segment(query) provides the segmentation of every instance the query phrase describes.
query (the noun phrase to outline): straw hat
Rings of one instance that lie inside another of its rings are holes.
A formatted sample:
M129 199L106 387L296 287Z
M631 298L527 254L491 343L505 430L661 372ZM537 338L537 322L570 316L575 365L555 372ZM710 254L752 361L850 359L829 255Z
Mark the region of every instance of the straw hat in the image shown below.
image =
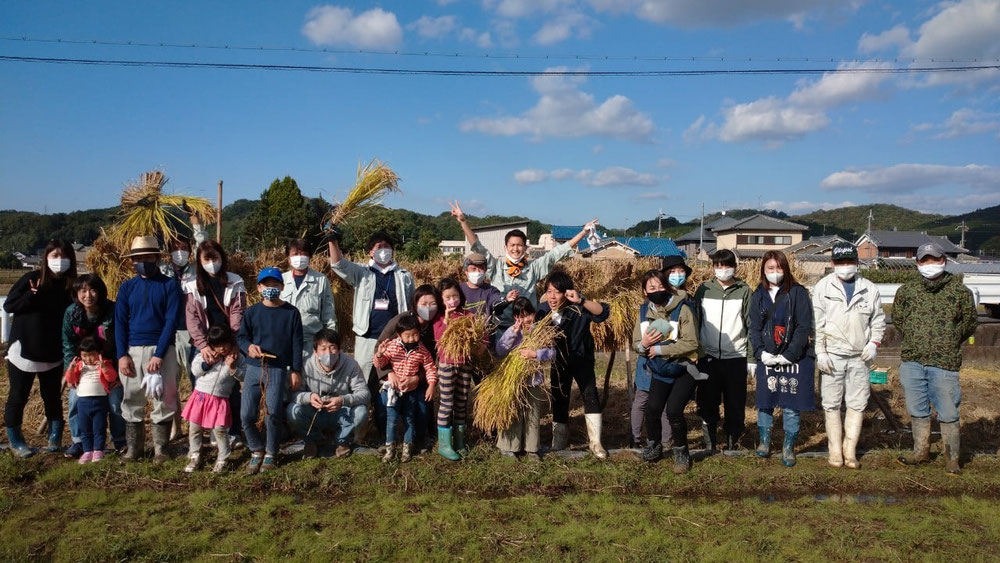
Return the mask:
M130 258L135 256L153 254L159 255L160 251L157 238L153 236L138 236L133 238L129 254Z

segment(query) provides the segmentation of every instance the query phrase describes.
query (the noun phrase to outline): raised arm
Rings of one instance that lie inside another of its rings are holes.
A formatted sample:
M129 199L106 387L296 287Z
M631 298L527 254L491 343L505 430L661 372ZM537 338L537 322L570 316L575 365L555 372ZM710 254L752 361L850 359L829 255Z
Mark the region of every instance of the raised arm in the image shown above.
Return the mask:
M466 240L470 246L474 245L478 240L478 235L476 235L469 225L467 219L458 202L449 202L452 216L455 217L461 226Z
M568 245L571 247L576 247L579 242L585 237L590 229L595 226L599 223L599 219L595 218L595 219L585 225L581 231L568 241Z

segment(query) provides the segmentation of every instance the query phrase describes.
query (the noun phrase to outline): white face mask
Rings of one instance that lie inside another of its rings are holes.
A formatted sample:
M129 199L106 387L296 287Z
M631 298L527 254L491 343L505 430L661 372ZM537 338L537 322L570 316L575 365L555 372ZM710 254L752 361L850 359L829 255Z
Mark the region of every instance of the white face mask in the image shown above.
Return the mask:
M188 265L190 253L184 250L177 250L172 252L171 253L171 259L174 264L181 267Z
M217 274L221 269L221 261L212 261L208 262L203 262L202 265L205 271L211 275Z
M935 279L945 272L945 264L928 264L926 265L918 265L918 271L925 279Z
M469 282L473 285L479 285L482 281L484 277L484 273L479 271L474 271L467 274Z
M771 272L766 274L766 278L771 285L776 285L780 284L783 280L784 276L783 272Z
M311 259L307 256L301 255L290 256L289 260L291 267L296 270L306 270L308 267Z
M67 271L70 267L71 260L67 258L47 258L47 265L50 271L55 275L59 275Z
M716 278L722 282L726 282L730 280L734 277L735 272L734 268L723 268L719 269L714 270Z
M329 354L317 354L317 358L322 365L328 369L334 368L339 362L339 353L333 353Z
M845 265L835 266L834 270L839 279L844 281L848 281L852 279L856 276L858 269L857 265L850 264L852 265Z
M392 262L392 249L388 248L380 248L375 251L373 258L376 263L380 265L385 266Z

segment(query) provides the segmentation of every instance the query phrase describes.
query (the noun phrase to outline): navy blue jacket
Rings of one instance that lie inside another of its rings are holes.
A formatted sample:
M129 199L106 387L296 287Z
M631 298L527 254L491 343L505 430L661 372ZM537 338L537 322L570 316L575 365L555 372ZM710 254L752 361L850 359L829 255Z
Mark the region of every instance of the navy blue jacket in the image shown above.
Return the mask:
M786 336L781 346L776 343L773 336L776 318L767 318L773 302L763 283L754 292L751 298L749 335L756 359L760 361L763 352L784 356L793 363L797 362L806 355L815 356L812 345L813 331L813 313L812 304L807 290L802 286L797 284L792 286L790 291L780 290L775 298L785 301L785 307L779 306L776 310L784 308L785 314L783 323L786 328Z
M279 307L268 307L261 303L253 305L244 312L238 340L241 351L248 356L247 361L250 365L261 366L260 358L249 358L249 345L256 344L265 352L278 357L268 360L269 367L288 368L292 371L301 373L303 361L302 356L303 336L301 316L297 308L284 301Z

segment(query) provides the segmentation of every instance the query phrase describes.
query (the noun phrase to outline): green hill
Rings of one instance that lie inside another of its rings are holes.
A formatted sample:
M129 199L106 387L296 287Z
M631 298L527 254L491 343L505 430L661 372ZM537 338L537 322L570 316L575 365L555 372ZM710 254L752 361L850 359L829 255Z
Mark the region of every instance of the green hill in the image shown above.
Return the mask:
M935 235L946 235L954 242L959 243L961 236L961 231L957 228L964 222L968 230L965 234L966 247L975 253L979 251L996 254L1000 252L1000 205L998 205L955 216L949 216L931 220L920 225L919 229Z
M921 226L932 221L947 219L945 215L928 214L888 204L875 204L816 211L808 214L793 216L791 220L805 224L810 223L822 225L826 223L829 235L831 227L835 229L855 233L859 236L867 230L869 210L873 217L871 225L872 230L922 230Z

